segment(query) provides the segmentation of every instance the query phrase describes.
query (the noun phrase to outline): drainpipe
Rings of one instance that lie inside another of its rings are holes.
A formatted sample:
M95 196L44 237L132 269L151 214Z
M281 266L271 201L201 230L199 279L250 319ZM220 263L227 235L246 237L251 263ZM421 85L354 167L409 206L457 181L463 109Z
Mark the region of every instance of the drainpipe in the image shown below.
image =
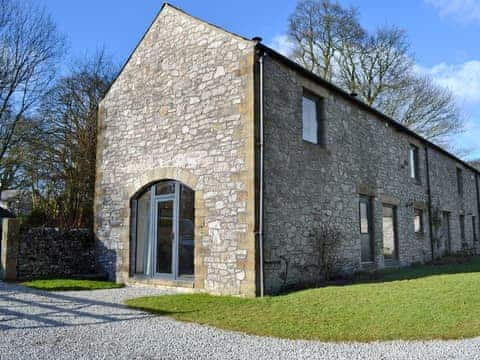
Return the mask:
M259 60L259 135L259 150L260 154L259 165L259 226L258 230L259 234L259 254L260 270L260 297L264 297L264 263L263 234L264 218L263 220L264 196L264 121L264 91L263 86L264 78L264 60L265 54L261 53Z
M435 257L434 254L434 244L433 233L432 204L432 200L431 185L429 159L428 145L425 144L425 161L426 165L427 185L428 207L428 213L430 233L430 241L432 261L433 262Z

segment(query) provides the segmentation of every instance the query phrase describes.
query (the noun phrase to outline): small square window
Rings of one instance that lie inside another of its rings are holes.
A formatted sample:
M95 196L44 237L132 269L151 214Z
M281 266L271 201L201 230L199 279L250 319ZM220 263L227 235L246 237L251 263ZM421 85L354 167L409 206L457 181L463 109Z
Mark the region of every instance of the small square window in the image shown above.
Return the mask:
M304 94L302 100L302 113L303 135L303 140L307 141L311 143L323 145L322 140L324 135L323 132L323 99L320 98L308 92L304 91Z
M423 218L423 210L419 209L414 209L414 223L415 233L418 234L422 234L424 233Z

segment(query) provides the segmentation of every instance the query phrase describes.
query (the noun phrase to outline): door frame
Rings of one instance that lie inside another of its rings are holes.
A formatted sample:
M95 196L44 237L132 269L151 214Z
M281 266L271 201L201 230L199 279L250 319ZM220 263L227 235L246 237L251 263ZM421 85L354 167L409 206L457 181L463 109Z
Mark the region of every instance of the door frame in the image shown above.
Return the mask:
M383 203L382 206L382 254L385 262L391 262L395 263L399 261L399 250L398 227L398 206L393 204ZM392 258L385 258L384 247L384 236L385 236L383 224L383 208L390 208L392 211L393 232L394 240L394 253Z
M175 184L175 189L173 194L157 195L155 193L155 183L151 189L152 203L151 214L151 239L153 240L152 253L151 255L152 259L152 277L157 278L179 279L179 261L178 257L179 253L179 225L180 193L180 183L176 181ZM172 255L171 273L157 273L157 264L158 228L158 204L162 202L169 202L170 200L173 204L172 215Z
M154 199L152 202L152 206L150 220L152 225L151 242L153 239L153 246L151 246L152 255L151 253L150 255L152 259L151 266L152 266L151 273L154 277L163 277L176 278L177 272L176 270L178 262L176 258L177 251L176 250L176 244L178 244L177 238L177 226L178 220L176 209L178 207L174 193L170 195L162 195L158 196L154 195ZM157 272L158 229L158 208L160 203L172 202L172 221L171 252L171 273L161 273Z
M447 211L442 211L442 238L444 235L446 236L444 246L444 252L450 252L452 251L451 236L451 212Z
M191 279L192 275L180 275L179 270L180 258L179 260L180 238L180 202L181 192L183 184L174 180L165 180L175 182L174 192L168 194L156 195L156 186L159 182L154 183L148 186L146 192L148 192L150 197L148 240L144 250L144 256L146 264L143 273L136 273L136 265L133 265L131 276L171 280ZM160 203L172 201L172 251L171 256L172 260L171 269L171 273L157 273L157 256L158 240L157 236L158 226L158 207ZM136 264L137 248L137 242L138 202L136 198L133 201L133 208L135 208L134 218L132 218L132 233L134 237L132 243L135 247L131 258Z
M360 252L361 263L364 264L375 263L375 242L374 233L373 214L374 208L373 201L372 197L365 195L360 195L359 202L359 206L358 213L359 211L360 240L361 251ZM366 205L367 216L368 226L368 233L362 233L361 228L361 221L362 217L361 212L361 207L362 203ZM363 260L363 244L364 240L368 235L369 253L369 260Z

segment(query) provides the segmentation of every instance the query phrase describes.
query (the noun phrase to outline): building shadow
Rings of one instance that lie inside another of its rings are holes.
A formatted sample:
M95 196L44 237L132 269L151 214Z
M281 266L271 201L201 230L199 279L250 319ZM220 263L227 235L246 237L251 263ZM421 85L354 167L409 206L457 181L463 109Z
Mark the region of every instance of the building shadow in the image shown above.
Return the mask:
M76 295L62 294L27 288L16 284L8 284L0 282L0 331L24 329L53 328L96 325L145 319L152 317L153 315L132 309L122 304L89 298ZM120 298L122 289L118 289L118 295Z
M433 263L421 264L416 264L404 267L391 267L378 270L364 271L357 272L353 274L345 274L332 277L330 280L321 282L315 284L307 283L282 288L279 292L270 295L286 295L294 292L316 288L320 288L336 286L340 287L364 284L374 284L387 283L397 281L411 280L430 277L453 274L480 273L480 256L463 257L455 256L447 256Z
M93 235L94 240L95 254L95 265L97 274L101 274L105 276L105 278L111 281L116 281L117 264L117 260L118 252L114 249L109 248L95 235Z
M350 284L375 283L380 283L397 281L418 279L428 277L455 274L463 274L480 272L480 257L477 256L466 258L456 257L447 257L433 263L425 264L417 264L406 267L392 268L388 268L376 271L368 272L358 272L351 280Z

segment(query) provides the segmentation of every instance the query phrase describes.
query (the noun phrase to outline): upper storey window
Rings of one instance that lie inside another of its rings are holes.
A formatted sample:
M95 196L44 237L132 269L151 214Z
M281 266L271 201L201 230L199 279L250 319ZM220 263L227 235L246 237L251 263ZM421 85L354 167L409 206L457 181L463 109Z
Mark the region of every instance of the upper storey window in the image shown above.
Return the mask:
M309 92L304 91L302 102L302 112L303 134L303 140L307 141L311 143L323 145L321 140L324 138L323 119L323 99Z
M416 145L411 145L410 148L410 157L409 161L410 165L410 177L415 180L419 182L420 181L419 162L419 149Z

